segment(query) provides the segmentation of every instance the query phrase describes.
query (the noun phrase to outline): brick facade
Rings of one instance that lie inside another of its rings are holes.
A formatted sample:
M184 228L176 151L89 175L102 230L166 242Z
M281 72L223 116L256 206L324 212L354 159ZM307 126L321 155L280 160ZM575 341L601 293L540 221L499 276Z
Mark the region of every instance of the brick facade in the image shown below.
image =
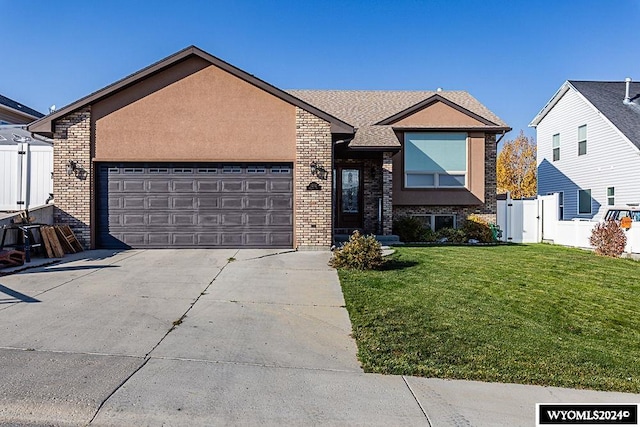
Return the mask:
M294 246L299 249L328 249L332 243L332 187L333 179L331 124L306 111L296 107L296 148L294 207L295 226L294 228L295 242ZM313 161L326 170L328 176L324 180L312 175L310 165ZM320 185L321 190L307 190L308 185L313 181Z
M90 124L91 110L87 108L74 112L57 121L55 126L54 137L54 221L59 224L66 224L70 226L78 239L85 248L89 248L91 243L91 215L93 179L93 166L91 160L91 128ZM70 159L75 162L86 171L85 175L73 173L67 174L67 168Z
M393 177L393 160L392 162L393 153L389 152L385 152L383 155L382 168L382 187L383 195L382 193L383 201L382 205L383 217L383 225L382 227L383 235L388 235L392 234L393 212L393 191L392 187Z

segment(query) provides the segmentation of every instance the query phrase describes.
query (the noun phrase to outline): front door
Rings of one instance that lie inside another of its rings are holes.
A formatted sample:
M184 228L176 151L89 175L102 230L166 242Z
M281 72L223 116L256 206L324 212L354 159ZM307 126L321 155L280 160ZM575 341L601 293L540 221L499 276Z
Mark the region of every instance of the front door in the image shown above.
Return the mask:
M337 195L336 214L337 228L354 229L363 227L363 193L362 166L356 165L351 165L347 166L337 166L336 173L336 191Z

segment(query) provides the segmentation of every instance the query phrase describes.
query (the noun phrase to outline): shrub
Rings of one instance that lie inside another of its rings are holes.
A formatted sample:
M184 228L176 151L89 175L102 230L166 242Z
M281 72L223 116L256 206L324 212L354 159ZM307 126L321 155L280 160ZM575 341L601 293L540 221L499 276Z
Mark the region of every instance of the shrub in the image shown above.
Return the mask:
M435 240L435 236L433 232L430 228L424 226L423 222L419 218L407 216L398 219L393 222L393 233L399 236L400 240L403 242L420 242L433 241Z
M464 223L462 228L465 234L465 241L472 239L478 240L479 242L486 243L493 243L493 234L490 227L488 222L480 217L474 214L471 215L469 215Z
M329 262L329 265L335 268L341 268L363 270L377 269L384 264L381 245L373 235L365 236L358 231L354 231L348 242L334 251L333 256Z
M442 239L446 239L447 242L456 243L462 243L466 241L466 236L464 230L460 229L448 228L442 228L435 233L438 240Z
M612 257L619 257L623 252L627 241L626 236L623 230L620 226L617 221L610 220L602 223L598 223L593 229L589 240L591 245L595 247L595 252L600 255Z

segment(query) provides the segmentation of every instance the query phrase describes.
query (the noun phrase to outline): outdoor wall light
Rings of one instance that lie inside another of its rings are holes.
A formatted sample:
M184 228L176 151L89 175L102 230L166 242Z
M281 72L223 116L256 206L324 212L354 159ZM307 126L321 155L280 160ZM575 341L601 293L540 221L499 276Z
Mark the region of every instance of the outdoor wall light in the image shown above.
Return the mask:
M74 174L77 178L82 180L86 179L87 175L87 171L77 162L73 160L68 160L66 170L68 176Z
M328 173L326 169L320 165L315 161L312 161L310 165L311 170L311 174L318 177L319 179L326 180L328 176Z

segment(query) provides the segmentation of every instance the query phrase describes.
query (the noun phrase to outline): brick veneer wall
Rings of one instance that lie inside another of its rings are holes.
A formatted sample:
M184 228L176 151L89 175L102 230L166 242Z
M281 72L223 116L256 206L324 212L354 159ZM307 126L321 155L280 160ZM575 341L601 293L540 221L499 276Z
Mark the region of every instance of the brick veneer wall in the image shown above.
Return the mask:
M56 121L54 133L54 219L55 223L69 225L78 239L86 249L90 247L91 205L93 174L93 168L91 160L90 127L91 109L87 108L72 113ZM67 165L69 160L73 160L87 172L86 176L78 178L75 174L67 175Z
M444 205L438 206L393 206L393 216L396 218L415 215L426 214L455 214L457 223L459 224L470 215L474 214L490 222L495 224L497 220L497 200L496 187L497 183L496 172L496 135L486 135L485 140L485 203L481 205L471 206Z
M383 153L382 170L382 180L383 202L382 204L383 222L382 230L384 235L388 235L392 234L393 210L393 192L392 188L393 174L393 165L392 158L394 153L388 152Z
M296 147L294 211L295 221L295 247L299 249L328 249L332 242L332 188L333 176L332 153L332 141L329 123L304 110L296 107ZM327 180L322 180L311 174L310 164L314 161L328 172ZM321 186L321 190L306 190L310 182L316 182Z

